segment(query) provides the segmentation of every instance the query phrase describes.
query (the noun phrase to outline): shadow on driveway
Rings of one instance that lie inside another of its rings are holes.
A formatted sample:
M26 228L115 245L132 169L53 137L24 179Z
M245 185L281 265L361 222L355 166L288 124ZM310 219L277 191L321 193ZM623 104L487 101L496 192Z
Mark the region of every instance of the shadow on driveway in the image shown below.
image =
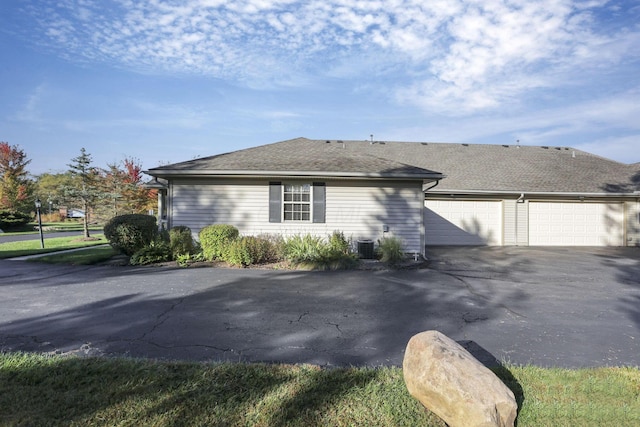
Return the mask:
M631 307L640 297L637 275L638 258L617 256L612 259L599 253L578 253L537 249L445 248L433 250L431 269L397 271L298 272L273 270L130 268L106 267L55 268L43 271L17 267L0 281L4 297L0 302L0 349L114 355L171 359L285 362L338 366L351 365L401 365L405 346L411 336L421 331L435 329L472 348L486 349L486 364L493 358L513 363L571 367L640 364L640 338L637 306ZM630 311L620 310L627 300Z

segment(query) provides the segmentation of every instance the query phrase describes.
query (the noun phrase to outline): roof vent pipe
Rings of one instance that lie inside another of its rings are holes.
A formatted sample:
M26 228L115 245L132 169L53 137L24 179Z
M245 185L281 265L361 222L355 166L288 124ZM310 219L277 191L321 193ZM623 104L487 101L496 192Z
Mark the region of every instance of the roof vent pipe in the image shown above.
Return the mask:
M576 158L576 153L574 149L572 152L572 158Z
M372 133L370 136L370 145L373 145L373 139L374 135Z

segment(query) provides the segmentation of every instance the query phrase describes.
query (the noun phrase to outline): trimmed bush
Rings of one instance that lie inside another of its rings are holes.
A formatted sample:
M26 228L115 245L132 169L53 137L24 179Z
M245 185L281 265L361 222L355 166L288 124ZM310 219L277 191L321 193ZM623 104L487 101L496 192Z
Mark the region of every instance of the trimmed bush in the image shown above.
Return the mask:
M244 237L232 241L227 244L224 256L224 261L232 265L240 267L245 267L254 263L247 242L248 237Z
M244 267L250 265L278 261L276 243L267 237L261 236L246 236L230 242L227 246L224 256L224 260L232 265Z
M284 252L285 240L281 235L262 234L257 236L260 255L260 263L283 261L284 257Z
M378 253L381 261L390 264L394 264L401 260L404 256L404 251L403 247L402 242L399 238L395 237L385 237L379 241Z
M0 210L0 229L4 231L19 229L23 227L32 220L31 215L20 212L13 210L8 210Z
M178 256L187 254L190 255L197 253L198 249L194 241L190 227L184 226L174 226L169 232L169 246L173 259L177 259Z
M229 243L237 239L239 235L239 230L231 225L223 224L208 225L199 231L199 238L203 253L207 260L223 259Z
M130 257L130 265L144 265L168 261L171 259L171 253L169 244L159 239L152 242L147 246L139 250Z
M117 216L108 221L104 227L104 234L113 248L127 255L131 256L152 243L158 235L158 232L155 217L149 215L139 214L126 214Z

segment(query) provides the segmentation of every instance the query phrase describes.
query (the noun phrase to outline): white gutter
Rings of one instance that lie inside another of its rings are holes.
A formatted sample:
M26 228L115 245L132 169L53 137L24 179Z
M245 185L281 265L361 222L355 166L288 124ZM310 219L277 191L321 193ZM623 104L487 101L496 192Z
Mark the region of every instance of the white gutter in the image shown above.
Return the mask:
M580 197L619 197L623 196L628 197L632 196L637 197L640 193L640 192L636 191L632 193L599 193L577 192L554 192L549 191L545 192L526 192L527 197L534 196L557 196ZM431 194L446 195L495 195L521 195L526 194L519 191L495 191L473 190L458 190L452 189L450 190L441 189L431 192Z
M440 174L436 173L430 174L388 174L380 173L346 172L306 171L253 171L231 170L222 171L218 170L210 170L192 171L170 170L156 171L150 170L143 173L156 177L183 177L188 178L192 177L196 178L209 177L287 177L320 177L343 178L358 178L413 179L433 179L438 180L444 177Z

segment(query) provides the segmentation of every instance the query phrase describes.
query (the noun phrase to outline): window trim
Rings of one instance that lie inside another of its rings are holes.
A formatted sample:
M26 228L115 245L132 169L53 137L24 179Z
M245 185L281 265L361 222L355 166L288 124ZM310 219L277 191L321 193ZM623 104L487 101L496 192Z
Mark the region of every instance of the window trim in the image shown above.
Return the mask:
M282 195L282 203L281 216L282 222L295 223L310 223L313 219L313 184L309 182L303 182L289 182L283 183L281 187ZM294 209L296 205L307 206L308 210L303 209L299 210ZM287 187L300 187L300 190L293 188L292 191L287 191ZM287 200L287 195L290 194L292 200ZM292 218L288 219L286 214L291 214ZM306 194L308 200L302 200ZM302 219L296 219L294 218L299 215ZM298 195L301 200L295 200ZM306 186L308 187L308 191L304 191ZM288 205L290 209L286 209ZM307 219L303 219L306 215Z
M269 181L269 200L268 211L270 223L280 223L284 222L291 223L326 223L326 182L313 182L297 180L284 183L279 181ZM309 203L310 207L308 220L284 220L284 185L310 185L310 199Z

